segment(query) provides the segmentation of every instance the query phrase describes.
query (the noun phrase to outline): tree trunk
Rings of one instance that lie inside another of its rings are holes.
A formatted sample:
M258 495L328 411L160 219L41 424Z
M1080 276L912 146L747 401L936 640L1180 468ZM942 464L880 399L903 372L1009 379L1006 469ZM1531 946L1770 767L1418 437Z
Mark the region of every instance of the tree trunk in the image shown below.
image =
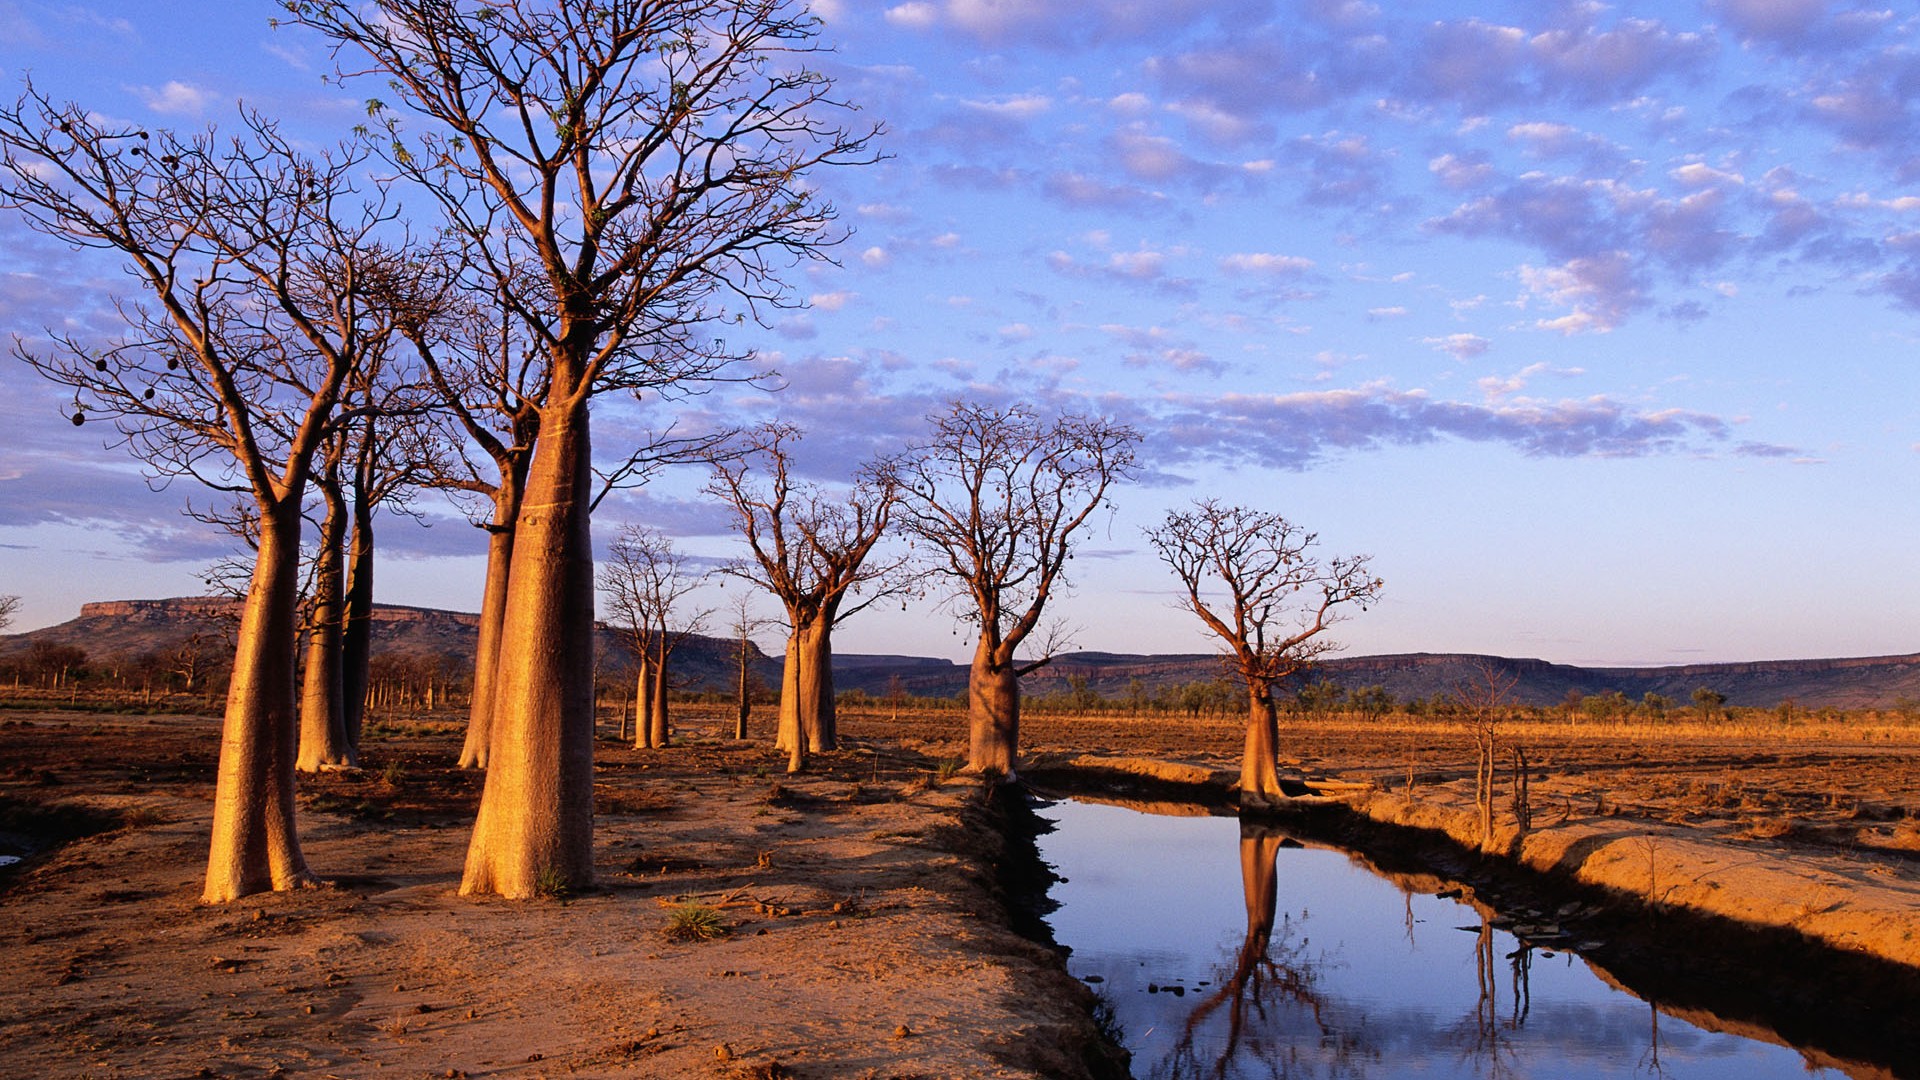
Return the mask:
M661 748L670 745L671 729L669 715L667 664L668 656L664 645L665 635L663 630L661 634L662 647L656 653L653 669L655 674L651 705L648 715L650 745Z
M745 637L740 642L735 724L733 736L734 740L745 740L748 736L748 723L751 711L751 704L749 688L749 656Z
M460 891L465 895L496 893L511 898L527 898L544 891L584 888L592 883L593 767L593 559L589 514L592 480L589 417L584 394L574 394L556 372L553 404L541 412L539 441L515 529L509 593L503 619L488 748L487 773Z
M488 551L467 732L458 765L463 768L487 768L489 746L503 624L509 592L514 543L513 523L520 503L518 480L506 474L495 493L493 522L489 529Z
M797 635L800 646L797 669L800 730L805 734L809 753L837 750L837 723L831 665L830 624L822 617Z
M653 693L652 689L653 679L651 661L646 652L646 648L643 644L638 651L638 667L634 705L635 725L634 744L636 748L649 748L653 747L651 719Z
M984 637L977 647L970 671L968 684L970 740L968 771L999 775L1009 780L1015 776L1018 753L1020 691L1017 673L1006 648L994 649Z
M347 559L342 669L342 700L347 744L357 759L368 699L372 638L372 610L374 599L374 552L373 507L357 487L353 503L353 524Z
M300 501L298 491L287 495L283 504L261 513L259 548L239 627L218 765L210 853L203 901L217 904L268 889L285 890L312 882L295 830L294 765L296 743L295 658L297 631Z
M805 739L798 736L804 731L802 716L802 696L800 688L800 671L803 649L800 630L796 629L789 636L783 658L782 685L778 708L775 749L793 752L797 741L801 745L800 758L804 764Z
M319 533L300 713L300 729L296 770L315 773L324 767L357 766L357 755L347 732L344 696L344 623L346 614L343 593L344 558L342 548L347 529L345 500L337 487L322 485L327 511Z
M1239 784L1241 807L1266 807L1281 804L1286 797L1280 786L1277 763L1278 736L1277 713L1269 687L1263 685L1249 688L1249 712Z

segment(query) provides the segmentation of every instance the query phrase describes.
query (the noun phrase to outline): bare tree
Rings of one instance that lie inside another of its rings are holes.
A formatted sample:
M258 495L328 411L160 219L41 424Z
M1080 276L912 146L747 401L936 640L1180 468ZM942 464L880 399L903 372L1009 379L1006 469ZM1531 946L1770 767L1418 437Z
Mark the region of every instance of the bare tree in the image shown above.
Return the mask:
M745 315L790 302L779 272L796 259L823 258L834 240L833 211L804 178L816 166L868 161L870 132L852 132L822 118L839 109L826 78L804 66L821 24L787 0L586 0L556 5L520 0L458 6L439 0L294 0L289 18L337 41L351 75L372 74L429 127L416 133L378 102L372 106L392 144L389 162L438 201L473 262L537 345L538 438L515 528L486 780L461 891L533 896L543 881L576 888L591 882L593 693L590 639L593 621L590 400L603 391L672 387L711 376L737 357L721 339L696 333L736 301Z
M461 768L487 767L500 643L507 600L514 534L538 431L546 370L528 337L505 304L479 305L468 291L466 304L452 305L436 324L408 327L450 421L446 442L463 447L430 482L443 489L478 495L486 500L487 512L473 521L488 534L488 542L468 726L459 761Z
M970 770L1012 777L1018 756L1019 678L1049 662L1061 639L1056 632L1034 637L1047 603L1063 585L1076 533L1103 507L1109 485L1132 474L1139 435L1133 428L1104 418L1072 415L1043 419L1023 404L1000 409L957 401L946 412L931 417L933 436L887 463L885 471L900 493L899 523L908 534L924 543L928 571L947 580L958 614L979 629L969 680ZM1039 644L1039 655L1021 664L1015 657L1028 644Z
M733 738L737 740L748 739L748 727L752 709L752 694L757 681L751 674L751 659L760 652L752 642L752 635L773 621L756 614L753 609L753 597L747 593L738 593L730 605L732 613L730 628L735 636L735 657L737 664L735 715Z
M348 431L336 428L316 458L313 484L324 506L313 554L306 623L307 643L300 704L300 729L295 769L305 772L359 765L357 751L347 734L344 698L345 544L348 527L348 506L341 475L348 451Z
M1520 675L1489 660L1483 660L1476 664L1474 674L1455 684L1454 694L1476 749L1475 802L1482 850L1491 850L1495 844L1495 786L1500 724L1506 717L1510 695ZM1530 823L1530 813L1524 793L1525 780L1524 749L1516 748L1514 803L1517 824L1523 836Z
M610 547L602 586L607 595L610 618L625 628L639 661L639 687L636 697L636 746L661 748L670 744L671 729L668 704L670 657L687 637L703 629L711 611L686 611L685 600L702 584L702 576L692 573L687 560L658 529L627 524Z
M395 386L396 396L367 411L354 432L351 453L352 472L348 508L351 526L344 559L344 591L342 601L342 710L346 741L357 756L371 680L375 559L375 517L382 507L410 516L413 493L443 471L447 447L432 425L422 420L429 405L416 396L421 388L408 382Z
M1276 514L1201 500L1190 509L1170 511L1163 524L1147 531L1148 539L1182 583L1185 593L1180 602L1228 645L1230 665L1245 682L1250 706L1239 783L1242 806L1267 806L1284 799L1277 768L1278 730L1274 686L1337 645L1321 636L1349 604L1363 608L1376 600L1384 582L1371 575L1369 556L1339 557L1322 562L1313 551L1318 537Z
M831 632L838 623L895 591L901 559L875 563L869 557L886 530L897 499L894 481L886 472L868 468L840 498L816 485L796 480L791 445L801 434L792 425L768 424L756 432L752 448L734 460L717 462L707 490L727 503L751 556L721 570L770 591L784 605L789 633L784 664L777 746L789 752L789 772L803 769L808 753L837 749L837 729L831 667ZM849 608L843 604L865 587L867 595Z
M7 629L12 623L20 607L21 599L18 595L0 595L0 631Z
M341 389L368 352L383 347L397 303L391 284L407 261L405 252L381 244L392 214L351 185L365 154L352 146L316 158L297 151L268 120L245 114L245 137L222 142L211 133L185 137L120 125L78 107L56 105L29 86L17 103L0 109L0 202L37 229L75 245L117 253L153 303L120 305L130 331L118 344L104 348L63 335L44 353L16 343L15 353L51 380L74 390L74 421L110 419L121 444L163 476L186 475L247 498L258 514L259 537L228 696L205 899L216 902L312 880L294 830L295 653L301 512L314 457L338 422Z

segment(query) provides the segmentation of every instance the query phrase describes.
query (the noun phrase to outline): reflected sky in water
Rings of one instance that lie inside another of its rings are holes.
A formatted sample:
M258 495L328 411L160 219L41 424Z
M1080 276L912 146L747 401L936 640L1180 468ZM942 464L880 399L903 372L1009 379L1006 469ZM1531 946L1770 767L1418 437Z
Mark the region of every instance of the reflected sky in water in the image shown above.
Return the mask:
M1297 847L1278 830L1243 828L1232 818L1166 817L1092 803L1064 802L1040 811L1057 829L1039 840L1042 855L1066 880L1049 894L1062 905L1049 918L1057 940L1074 950L1068 968L1106 998L1133 1058L1135 1077L1530 1077L1542 1080L1643 1076L1691 1080L1841 1077L1832 1070L1813 1070L1790 1048L1696 1028L1604 983L1573 954L1526 948L1462 901L1406 892L1334 850Z

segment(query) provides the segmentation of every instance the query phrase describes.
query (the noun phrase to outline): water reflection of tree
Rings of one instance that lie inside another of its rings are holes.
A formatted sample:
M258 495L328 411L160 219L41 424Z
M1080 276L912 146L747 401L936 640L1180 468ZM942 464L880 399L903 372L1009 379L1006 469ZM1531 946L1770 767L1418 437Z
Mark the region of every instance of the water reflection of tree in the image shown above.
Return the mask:
M1192 1011L1170 1056L1155 1065L1151 1077L1170 1079L1264 1075L1274 1077L1361 1077L1378 1054L1366 1045L1359 1023L1342 1024L1319 989L1317 973L1326 958L1309 953L1309 940L1295 935L1296 923L1289 917L1276 924L1278 851L1292 842L1283 831L1268 824L1242 820L1239 846L1248 928L1231 970L1219 980L1220 985ZM1224 1043L1201 1045L1200 1035L1210 1022L1224 1014L1226 1029Z
M1507 1042L1509 1034L1523 1027L1531 1009L1530 977L1533 948L1523 940L1507 957L1513 1000L1507 1018L1501 1018L1498 988L1500 973L1491 914L1482 910L1476 941L1476 971L1478 995L1471 1025L1465 1031L1463 1059L1481 1066L1476 1072L1490 1080L1517 1074L1516 1049Z

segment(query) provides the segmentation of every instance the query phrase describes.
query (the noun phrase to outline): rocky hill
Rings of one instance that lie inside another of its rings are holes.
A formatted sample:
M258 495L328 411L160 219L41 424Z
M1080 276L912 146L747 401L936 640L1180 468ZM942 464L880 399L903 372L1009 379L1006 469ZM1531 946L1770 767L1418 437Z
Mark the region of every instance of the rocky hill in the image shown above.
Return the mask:
M228 652L239 617L240 601L232 598L191 597L153 600L125 600L84 604L77 619L27 633L0 637L0 662L19 658L40 644L77 647L93 659L128 658L173 652L195 637ZM396 605L374 606L374 655L435 657L454 670L470 669L477 645L478 614ZM674 654L676 677L691 687L732 687L737 676L734 642L696 635L686 640ZM623 668L630 663L631 651L624 637L601 624L595 644L596 654ZM769 686L778 686L781 665L754 648L749 657L755 674Z
M1379 685L1401 701L1445 693L1480 679L1484 668L1513 677L1515 703L1553 705L1574 692L1583 696L1617 691L1634 701L1655 692L1684 707L1700 686L1725 695L1732 706L1772 707L1789 698L1802 707L1882 708L1920 700L1920 654L1880 657L1749 662L1657 667L1588 668L1493 656L1423 653L1332 658L1309 676L1351 689ZM94 658L133 657L174 648L196 635L228 642L238 617L238 601L220 597L86 603L75 620L24 634L0 637L0 663L30 651L36 643L76 646ZM1080 652L1063 655L1027 681L1030 695L1058 691L1073 677L1101 695L1120 699L1136 684L1149 693L1167 686L1219 678L1225 673L1219 657L1207 654L1150 655ZM381 604L374 612L376 653L438 657L457 669L472 664L478 620L475 614ZM921 696L951 696L966 689L966 667L943 659L894 655L836 654L834 664L836 687L880 696L899 690ZM727 688L736 676L732 641L696 635L684 644L674 660L684 686ZM630 654L622 637L602 625L595 647L606 662L625 668ZM755 649L751 661L754 673L769 688L779 685L780 661Z

